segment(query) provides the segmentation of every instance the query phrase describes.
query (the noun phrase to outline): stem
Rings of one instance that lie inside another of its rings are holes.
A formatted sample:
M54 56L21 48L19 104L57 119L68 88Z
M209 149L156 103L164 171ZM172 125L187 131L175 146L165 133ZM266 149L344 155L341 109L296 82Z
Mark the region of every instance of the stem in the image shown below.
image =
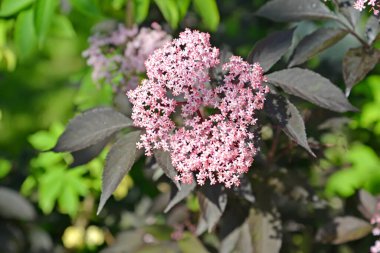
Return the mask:
M134 23L134 5L133 0L127 0L126 5L126 12L125 23L127 28L129 28L133 27Z

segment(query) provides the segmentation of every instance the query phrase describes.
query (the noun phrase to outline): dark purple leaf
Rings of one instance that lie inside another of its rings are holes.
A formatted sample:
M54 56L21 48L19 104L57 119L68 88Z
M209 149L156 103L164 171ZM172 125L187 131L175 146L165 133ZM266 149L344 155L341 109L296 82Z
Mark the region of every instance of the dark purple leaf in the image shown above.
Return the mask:
M251 209L249 220L249 225L253 243L254 251L252 252L259 253L279 253L282 243L282 236L281 231L282 227L278 212L269 213L271 212L263 212L255 209Z
M111 108L95 108L80 114L70 121L64 132L60 137L56 145L53 149L56 152L71 152L80 150L95 144L110 136L121 129L132 126L132 120L128 118L119 112L116 111Z
M363 215L363 216L369 220L372 218L376 211L376 209L378 202L377 198L366 191L364 190L360 190L359 193L359 204L358 208L359 210Z
M8 219L13 219L17 220L28 221L33 220L36 216L35 211L31 203L30 203L23 197L17 192L10 189L4 187L0 187L0 217Z
M273 122L281 127L282 130L294 141L299 145L307 150L311 155L315 156L310 147L307 140L306 132L304 123L303 119L297 109L289 100L282 96L275 94L269 93L266 99L264 108L266 113Z
M227 194L223 191L221 187L217 185L211 186L207 185L202 187L198 193L198 199L200 207L202 217L206 222L209 233L214 227L217 223L221 217L226 207L227 203Z
M348 96L353 86L365 78L368 73L374 68L380 59L380 51L376 49L371 49L371 50L360 47L358 48L349 49L346 53L343 60L343 76L346 86L346 95Z
M323 4L320 0L273 0L269 1L256 12L256 15L270 19L274 21L280 22L297 21L308 19L335 19L337 18L334 13L329 10L327 6Z
M179 191L177 188L176 192L171 199L164 212L167 212L174 206L184 199L195 189L196 185L195 181L191 184L182 184L179 189Z
M348 32L342 29L325 28L321 28L304 37L297 46L292 56L290 61L289 66L290 67L301 64L320 52L330 47L342 39Z
M306 69L295 68L278 71L267 75L269 82L281 87L286 93L300 97L312 103L324 108L334 111L339 112L356 111L357 109L351 105L340 89L333 84L327 79L316 73Z
M380 21L379 17L375 16L372 15L368 20L366 26L365 35L366 33L366 38L369 44L372 44L376 39L380 31L380 25L379 21Z
M241 206L241 204L236 202L237 203L229 204L221 219L220 224L220 229L219 233L221 240L220 248L219 253L242 252L246 252L248 253L253 252L252 243L252 239L250 235L248 222L247 220L249 213L249 206Z
M136 144L140 138L140 131L135 131L127 134L123 137L118 140L112 147L110 151L107 156L105 166L103 173L102 184L102 192L98 209L97 213L99 214L108 199L115 190L124 177L129 171L134 163L137 155L138 154Z
M267 71L284 55L291 45L294 31L294 29L290 29L290 30L274 32L262 40L258 41L251 52L248 57L248 62L253 63L258 62L265 72Z
M155 150L154 153L155 159L156 157L157 162L162 169L166 175L166 176L170 178L177 187L180 188L180 184L179 183L175 178L177 176L177 172L175 168L173 167L170 155L171 154L167 152L162 150Z
M371 224L364 220L355 217L349 216L345 216L343 217L339 217L335 218L332 222L328 224L319 230L317 234L317 240L326 243L340 244L356 240L362 238L366 236L371 232L372 228Z
M107 144L109 140L109 138L107 138L95 144L81 150L75 151L70 154L73 156L73 160L74 160L72 164L70 164L70 167L74 167L79 166L85 164L89 162L97 156L98 156Z
M340 14L342 14L342 18L341 19L342 21L347 23L348 20L348 25L352 27L353 29L359 23L360 13L358 10L353 7L353 5L355 1L353 0L337 0L332 2L336 3Z

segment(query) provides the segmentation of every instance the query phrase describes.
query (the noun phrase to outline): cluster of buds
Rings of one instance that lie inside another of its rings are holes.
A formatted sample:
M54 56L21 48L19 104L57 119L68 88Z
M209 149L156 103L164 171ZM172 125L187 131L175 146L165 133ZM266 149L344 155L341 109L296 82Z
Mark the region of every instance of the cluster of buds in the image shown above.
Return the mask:
M210 75L211 70L219 65L219 50L211 46L209 34L187 29L180 34L179 38L167 43L151 55L145 63L148 79L142 81L142 85L128 92L128 96L133 106L132 118L136 126L145 130L137 147L145 149L146 155L150 156L155 149L162 149L170 153L173 165L178 173L176 180L187 184L192 183L195 177L198 184L203 186L208 180L211 184L222 183L228 188L240 185L240 176L247 172L257 151L254 143L255 137L251 130L257 121L256 112L264 107L265 93L270 92L267 86L262 84L265 80L262 69L258 63L252 65L244 61L239 57L233 56L222 66L224 73L222 82L216 86Z
M127 28L123 24L119 24L116 28L108 27L113 25L104 23L99 26L96 32L89 40L90 46L87 50L83 52L83 56L87 59L87 64L92 67L92 78L96 83L103 82L116 86L121 85L126 91L137 87L140 78L146 71L144 63L150 54L156 49L163 45L172 38L156 23L152 23L152 28L143 28L139 29L135 26L131 28Z

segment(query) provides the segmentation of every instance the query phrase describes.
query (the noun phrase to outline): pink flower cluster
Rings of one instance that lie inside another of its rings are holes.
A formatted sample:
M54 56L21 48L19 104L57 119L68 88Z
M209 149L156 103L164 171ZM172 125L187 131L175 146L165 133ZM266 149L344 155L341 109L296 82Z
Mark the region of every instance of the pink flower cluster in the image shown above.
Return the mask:
M99 28L97 33L89 38L90 46L87 50L83 52L83 56L87 59L87 64L93 68L92 77L95 82L103 81L112 85L123 85L126 90L134 89L139 84L139 76L146 72L144 62L153 51L166 43L172 38L166 32L161 30L159 24L153 23L151 28L141 28L140 31L137 27L127 28L123 25L119 24L116 29L106 24Z
M361 11L367 7L365 6L370 6L370 10L373 11L374 14L377 15L379 14L380 4L378 0L356 0L353 6L360 11Z
M376 211L371 220L371 223L375 226L372 231L372 234L375 236L379 237L380 235L380 202L377 203ZM380 240L377 240L374 245L370 248L370 252L373 253L380 253Z
M178 173L177 180L187 184L192 183L195 175L198 185L204 185L208 179L211 184L221 183L227 187L238 186L240 182L239 178L241 174L247 172L253 161L253 157L256 153L254 142L254 134L249 130L256 122L255 111L262 109L268 87L261 84L265 79L262 68L257 64L250 65L239 57L233 55L228 62L223 64L224 76L223 83L215 87L210 76L210 70L219 64L219 50L211 46L209 34L187 29L180 34L179 38L169 42L152 54L146 62L146 66L148 79L144 80L141 86L128 92L128 96L133 106L132 118L135 125L145 129L145 133L141 137L138 147L145 148L146 155L152 155L153 150L160 149L170 152L173 165Z

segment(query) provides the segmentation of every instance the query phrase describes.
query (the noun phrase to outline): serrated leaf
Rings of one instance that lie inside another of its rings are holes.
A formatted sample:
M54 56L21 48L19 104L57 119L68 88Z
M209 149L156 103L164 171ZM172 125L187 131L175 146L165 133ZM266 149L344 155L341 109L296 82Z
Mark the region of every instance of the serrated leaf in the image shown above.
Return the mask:
M42 46L45 40L47 34L50 28L55 10L58 4L58 0L36 0L36 2L34 12L34 24L39 46Z
M179 11L177 7L177 2L176 4L175 0L154 0L159 9L167 22L168 22L173 29L177 28L179 21Z
M136 23L140 24L141 23L145 20L148 14L150 5L150 0L134 0L134 11L135 19Z
M0 7L0 17L2 18L11 16L26 8L32 4L35 0L3 0Z
M180 189L180 185L179 182L174 178L177 176L177 172L175 168L173 167L172 162L170 155L171 154L167 152L162 150L155 150L154 153L155 159L156 157L157 162L164 172L173 182L177 187L179 189Z
M133 125L131 120L119 112L116 111L111 108L96 108L87 111L77 116L70 121L64 132L60 137L56 145L53 149L56 152L71 152L80 150L97 143L102 140L103 140L122 129Z
M70 0L70 2L74 8L83 14L92 17L101 17L102 15L101 11L98 6L95 0Z
M292 56L290 61L289 66L290 67L301 64L320 52L330 47L342 39L347 33L347 31L342 29L326 28L321 28L304 37L297 46Z
M72 164L70 164L70 167L74 167L85 164L89 162L96 157L97 157L107 144L109 142L109 138L107 138L95 144L88 147L71 153L72 157L73 155L73 160L74 160Z
M200 207L202 217L206 223L209 233L213 229L221 217L226 207L227 203L227 194L223 191L221 187L216 185L212 186L207 185L203 187L198 192L198 199Z
M287 51L291 45L294 31L294 29L288 30L275 32L271 34L265 38L257 42L253 49L250 53L247 59L249 63L253 63L258 62L265 72L271 68Z
M18 15L16 20L14 37L17 53L20 58L23 59L29 58L35 51L37 48L37 40L33 23L34 17L34 13L33 9L29 9L22 12Z
M35 210L31 204L23 197L17 192L10 189L4 187L0 187L0 217L7 219L14 219L18 220L27 221L33 220L36 216Z
M218 7L216 1L217 0L193 0L193 3L195 7L197 12L198 12L202 19L202 21L208 29L212 31L216 31L218 27L220 19Z
M267 114L274 123L279 125L284 132L294 141L308 151L311 155L315 156L311 149L308 143L306 133L304 122L302 117L295 106L287 99L281 95L269 93L267 96L265 103L264 109Z
M358 196L359 194L359 204L358 208L359 210L363 215L365 217L369 220L371 220L376 211L378 201L376 197L371 195L370 193L364 190L360 190Z
M196 183L194 182L191 184L184 184L180 185L179 191L178 188L174 195L170 200L170 201L164 211L165 213L171 210L172 206L173 207L181 201L185 199L195 188L196 187Z
M355 1L353 0L335 0L337 1L333 1L338 8L339 10L339 14L342 14L343 18L347 20L349 24L352 28L356 28L355 27L359 22L360 15L360 11L359 11L353 7L353 5ZM347 22L345 20L341 19L343 22Z
M356 111L357 109L351 105L341 90L324 77L316 73L306 69L294 68L278 71L267 75L269 82L281 87L286 93L300 97L314 104L327 109L338 112Z
M378 35L380 31L380 21L379 17L372 15L368 20L366 24L365 32L366 38L369 44L371 44L374 42Z
M106 159L105 167L103 173L102 188L102 192L98 209L97 213L99 214L108 199L112 194L115 190L124 177L129 171L134 163L136 158L137 149L136 144L139 141L141 132L139 131L135 131L127 134L116 142L112 147Z
M308 19L333 19L337 18L334 13L329 10L327 6L323 4L321 0L273 0L268 2L257 11L256 15L270 19L274 21L281 22L298 21Z
M325 243L342 244L347 242L356 240L364 237L371 233L372 227L370 223L364 220L351 216L345 216L341 217L334 218L332 222L328 224L319 230L317 234L317 240Z
M278 217L278 213L276 212L271 213L267 212L263 212L255 209L251 209L250 213L249 222L250 231L252 236L252 240L254 251L252 252L259 253L279 253L282 244L282 240L281 229L282 231L281 221Z
M343 76L346 86L346 95L348 95L353 87L359 82L364 79L369 72L376 66L380 59L380 51L376 49L369 50L361 47L357 48L353 48L348 50L345 55L343 61Z

